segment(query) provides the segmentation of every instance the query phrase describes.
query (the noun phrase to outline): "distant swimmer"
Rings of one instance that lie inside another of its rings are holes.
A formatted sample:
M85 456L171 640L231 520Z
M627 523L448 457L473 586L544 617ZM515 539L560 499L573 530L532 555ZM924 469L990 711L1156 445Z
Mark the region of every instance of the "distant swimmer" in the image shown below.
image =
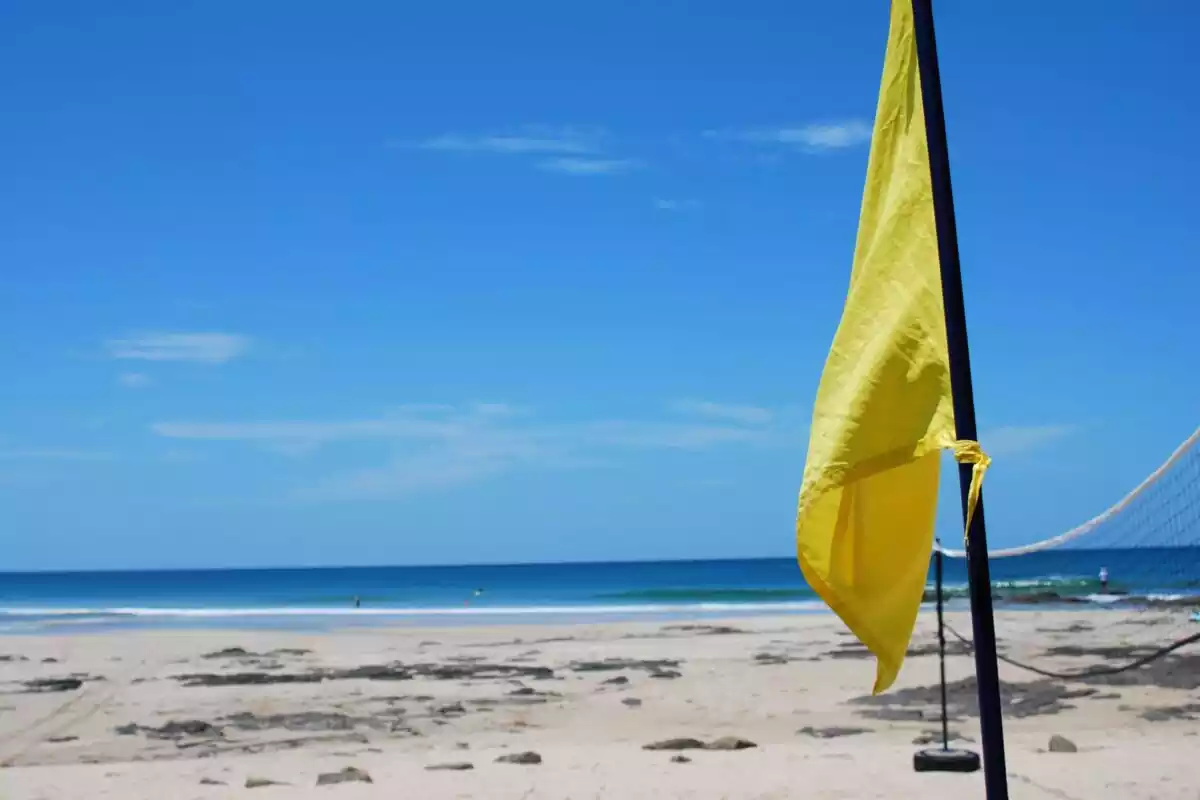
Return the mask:
M1107 592L1108 588L1109 573L1106 567L1101 567L1099 574L1099 579L1102 592Z
M359 597L355 595L354 600L354 607L357 609L361 607L361 601Z

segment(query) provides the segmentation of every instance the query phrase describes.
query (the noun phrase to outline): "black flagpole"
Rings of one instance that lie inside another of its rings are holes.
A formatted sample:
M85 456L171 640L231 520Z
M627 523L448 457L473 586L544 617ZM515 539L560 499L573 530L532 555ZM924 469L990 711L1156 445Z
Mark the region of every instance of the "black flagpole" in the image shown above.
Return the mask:
M928 147L947 336L950 373L957 439L977 441L977 434L963 294L946 135L931 0L912 0L916 41ZM998 670L983 500L981 495L967 535L967 555L986 792L987 800L1007 800L1008 796ZM964 518L973 465L959 464L959 476Z

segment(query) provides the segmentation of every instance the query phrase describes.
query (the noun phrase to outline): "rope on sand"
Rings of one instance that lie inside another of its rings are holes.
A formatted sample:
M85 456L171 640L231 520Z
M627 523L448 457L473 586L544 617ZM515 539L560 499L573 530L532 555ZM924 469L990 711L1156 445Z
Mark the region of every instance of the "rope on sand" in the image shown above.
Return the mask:
M1097 676L1117 674L1138 668L1165 656L1178 649L1200 641L1200 632L1177 640L1145 656L1123 665L1114 666L1103 665L1070 672L1058 672L1047 670L1021 662L1001 654L996 655L998 659L1015 667L1049 678L1067 680ZM965 645L969 652L973 652L973 642L965 637L948 624L944 624L945 629Z

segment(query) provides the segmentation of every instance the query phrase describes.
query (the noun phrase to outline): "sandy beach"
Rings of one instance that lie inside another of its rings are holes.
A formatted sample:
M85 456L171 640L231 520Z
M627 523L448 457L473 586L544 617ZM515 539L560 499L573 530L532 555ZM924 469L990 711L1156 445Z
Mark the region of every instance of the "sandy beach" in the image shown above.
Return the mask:
M98 635L6 637L0 641L0 797L34 800L57 798L506 798L982 798L982 775L915 774L910 763L917 746L936 729L937 665L932 615L923 616L900 681L886 695L868 700L874 663L831 614L685 623L644 622L565 626L373 629L314 634L234 631L109 633ZM1200 740L1200 654L1192 647L1135 672L1084 681L1049 680L1003 664L1010 793L1021 798L1200 798L1195 759ZM1125 657L1138 642L1162 645L1179 616L1152 612L1006 611L999 627L1043 668L1070 670ZM963 745L978 749L971 658L955 647L948 662L953 730ZM1053 735L1068 738L1078 752L1049 752ZM969 619L955 613L951 624L968 632Z

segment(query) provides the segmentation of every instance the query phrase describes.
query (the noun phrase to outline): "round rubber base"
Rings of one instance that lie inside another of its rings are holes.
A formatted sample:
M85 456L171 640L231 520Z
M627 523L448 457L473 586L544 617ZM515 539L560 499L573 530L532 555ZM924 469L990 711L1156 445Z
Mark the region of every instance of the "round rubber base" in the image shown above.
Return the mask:
M918 751L913 757L913 767L916 772L955 772L966 773L978 771L981 767L979 754L968 750L935 748Z

